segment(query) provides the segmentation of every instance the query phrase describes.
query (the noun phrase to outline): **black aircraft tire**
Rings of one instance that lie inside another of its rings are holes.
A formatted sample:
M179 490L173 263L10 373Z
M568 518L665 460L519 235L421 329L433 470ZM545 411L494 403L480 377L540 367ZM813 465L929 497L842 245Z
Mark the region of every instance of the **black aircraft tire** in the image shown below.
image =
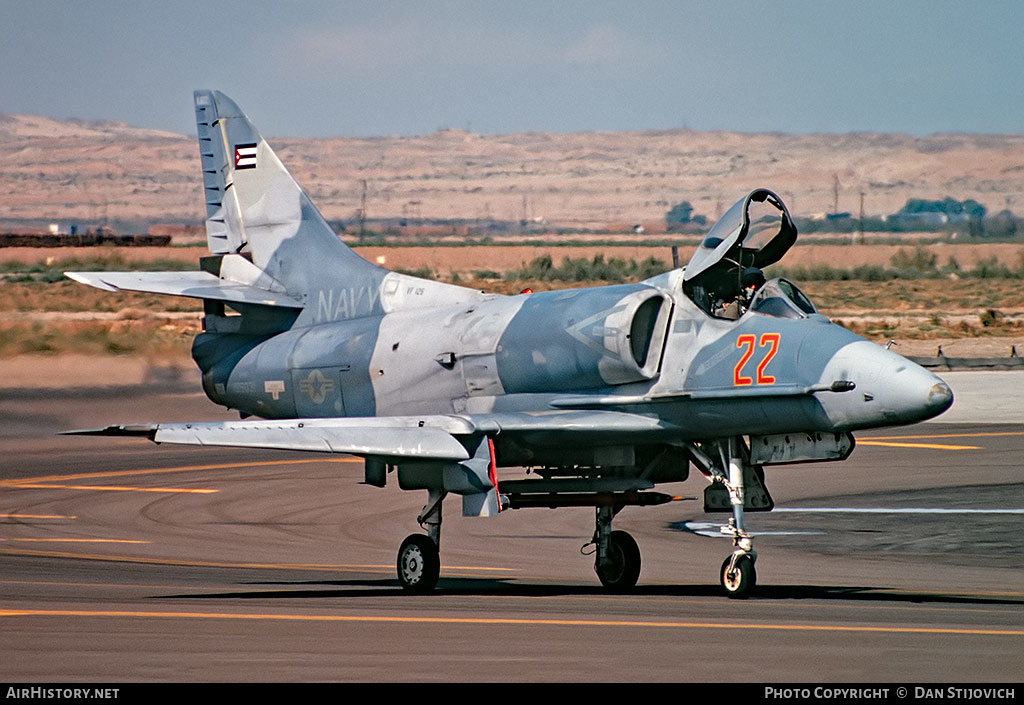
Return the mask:
M731 578L728 573L731 560L731 556L723 563L720 574L722 587L728 597L739 599L745 598L752 594L756 585L756 572L753 560L748 556L744 555L737 560L735 570Z
M620 592L631 590L637 583L641 569L641 556L639 548L633 537L625 531L613 531L610 536L609 547L610 563L602 566L599 558L595 565L595 570L602 584L607 588L613 591Z
M414 534L409 536L404 540L398 553L397 564L398 578L404 590L415 593L426 593L434 589L439 578L440 564L438 548L430 537L420 534Z

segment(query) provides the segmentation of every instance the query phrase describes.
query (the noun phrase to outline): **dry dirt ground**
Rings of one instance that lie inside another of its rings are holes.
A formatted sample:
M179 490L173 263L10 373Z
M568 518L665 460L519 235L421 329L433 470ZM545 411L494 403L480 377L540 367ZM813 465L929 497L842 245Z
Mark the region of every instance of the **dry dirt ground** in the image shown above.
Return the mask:
M920 279L877 282L849 281L802 281L798 282L827 316L879 344L894 340L900 353L915 356L934 356L939 348L949 357L1003 357L1015 350L1024 355L1024 287L1019 279ZM16 281L17 273L0 282L0 357L7 376L17 375L11 359L26 354L58 355L69 352L150 359L164 365L189 367L188 351L192 337L200 330L201 306L193 300L128 293L107 293L69 282ZM564 257L642 259L653 256L670 266L670 251L663 247L480 247L438 247L358 248L361 255L388 268L429 269L439 278L491 291L516 292L525 286L541 289L585 285L487 277L483 272L506 273L538 257L549 254L557 265ZM70 248L52 249L0 248L0 265L49 266L57 274L66 267L104 269L132 263L136 267L161 268L169 259L193 267L204 248ZM886 245L798 246L785 259L786 266L887 266L899 247ZM978 245L940 244L925 247L941 265L954 258L965 271L982 261L994 260L1016 270L1024 259L1024 245ZM29 361L16 369L35 370L39 362ZM681 248L683 262L692 248Z
M616 258L641 260L652 256L663 261L668 267L671 263L671 249L667 247L652 247L636 244L559 247L534 245L526 246L453 246L355 247L363 258L389 268L414 269L426 267L443 276L456 272L465 274L474 270L491 270L502 272L517 268L539 256L550 255L556 264L566 257L590 259L600 254L606 259ZM128 262L144 262L156 260L173 260L194 265L207 253L204 247L34 248L10 247L0 249L0 263L19 262L31 265L51 260L56 263L69 259L118 258ZM782 261L786 267L802 267L824 265L840 268L851 268L863 265L889 266L894 255L901 251L913 252L918 245L869 244L859 245L840 244L830 245L797 243ZM943 265L954 259L963 269L971 269L982 261L993 259L1013 269L1024 264L1024 244L972 244L936 243L920 246L923 251L936 256L938 264ZM693 244L683 244L679 246L680 262L685 263L694 250Z
M486 136L449 128L426 136L304 140L268 137L269 142L328 219L352 219L364 202L367 218L419 218L542 222L603 229L613 224L660 226L669 207L686 199L698 213L714 219L751 188L768 187L780 194L796 217L834 210L859 213L862 193L866 215L894 213L910 198L978 200L993 213L1007 207L1018 212L1024 207L1024 135L939 134L919 138L907 135L862 133L805 135L698 132L687 130L562 134L534 133ZM58 121L36 116L0 115L0 219L38 219L42 222L92 220L202 223L204 213L197 145L193 137L136 128L117 122Z

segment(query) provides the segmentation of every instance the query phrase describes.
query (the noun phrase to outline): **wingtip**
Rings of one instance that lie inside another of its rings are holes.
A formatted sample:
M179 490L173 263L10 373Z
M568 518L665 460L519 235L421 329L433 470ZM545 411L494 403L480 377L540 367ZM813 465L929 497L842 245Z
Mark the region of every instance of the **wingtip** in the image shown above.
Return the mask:
M115 436L122 437L142 437L153 441L159 427L155 424L131 424L127 425L115 425L99 428L70 430L58 432L59 435Z

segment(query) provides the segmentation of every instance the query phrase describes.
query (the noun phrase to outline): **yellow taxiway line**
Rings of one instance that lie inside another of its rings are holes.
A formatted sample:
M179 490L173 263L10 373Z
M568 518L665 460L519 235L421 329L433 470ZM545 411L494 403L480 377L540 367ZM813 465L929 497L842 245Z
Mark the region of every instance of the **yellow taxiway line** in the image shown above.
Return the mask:
M6 513L0 513L0 518L23 519L76 519L77 515L56 515L34 514Z
M938 444L880 441L872 439L856 440L857 446L877 446L927 449L950 450L970 450L983 449L979 446Z
M150 488L130 486L85 485L61 484L76 480L120 477L239 468L255 468L273 466L318 463L362 463L362 459L351 457L338 458L306 459L228 463L171 467L167 468L152 468L137 470L86 473L15 479L0 481L0 487L15 489L61 489L103 491L130 491L168 493L193 493L204 494L217 493L218 489L194 489L159 487ZM4 517L12 515L0 515Z
M1024 436L1024 431L1019 432L992 432L970 433L934 434L904 435L894 436L873 436L856 439L857 445L930 449L945 450L970 450L983 449L979 446L969 445L958 445L927 443L913 443L905 441L953 438L970 438L1020 436Z
M186 560L150 557L95 554L83 554L68 552L1 548L0 553L11 555L29 555L42 557L65 558L131 563L201 567L295 570L359 570L375 572L382 571L393 573L395 569L394 564L328 564L306 563L252 563ZM451 576L447 571L468 571L474 574L481 572L516 573L518 569L502 567L468 566L459 566L443 564L442 568L446 575Z
M152 468L136 470L101 472L26 478L0 481L0 486L16 486L28 483L36 484L43 483L56 483L87 479L119 477L168 473L226 469L250 467L255 468L271 466L318 463L363 463L362 459L350 457L342 458L328 458L243 462L172 467L166 468Z
M141 492L172 493L189 493L208 494L220 492L216 489L197 489L158 487L111 486L97 485L70 485L48 484L28 484L20 483L8 487L12 489L58 489L102 491Z
M108 543L131 544L150 544L150 541L142 540L82 538L0 538L0 542L42 542L65 543Z
M658 621L632 620L538 619L493 617L486 618L331 615L255 613L134 611L108 610L58 610L0 609L0 618L28 616L55 617L101 617L275 621L352 623L533 626L604 627L746 630L799 631L823 631L857 633L1006 636L1024 637L1024 630L927 627L860 626L826 624L796 624Z
M917 435L883 436L877 436L865 437L865 440L902 440L925 439L948 438L1000 437L1003 436L1024 436L1024 431L1019 432L993 432L971 433L939 434Z

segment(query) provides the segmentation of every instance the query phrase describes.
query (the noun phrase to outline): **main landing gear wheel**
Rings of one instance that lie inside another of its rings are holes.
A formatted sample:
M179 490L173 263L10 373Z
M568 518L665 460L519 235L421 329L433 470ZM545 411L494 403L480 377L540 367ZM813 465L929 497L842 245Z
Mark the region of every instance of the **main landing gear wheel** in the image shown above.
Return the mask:
M609 542L608 560L603 562L599 553L595 566L596 572L602 584L607 588L614 591L627 591L633 588L637 583L641 568L641 556L637 543L630 534L624 531L614 531L610 533Z
M739 599L749 597L756 585L756 572L753 560L747 555L741 555L735 559L735 566L731 571L730 568L733 561L733 556L728 557L722 565L721 572L721 583L728 597Z
M425 593L433 590L438 581L440 568L439 551L433 540L428 536L420 534L414 534L409 536L404 540L398 553L397 570L399 581L405 590L415 593Z

